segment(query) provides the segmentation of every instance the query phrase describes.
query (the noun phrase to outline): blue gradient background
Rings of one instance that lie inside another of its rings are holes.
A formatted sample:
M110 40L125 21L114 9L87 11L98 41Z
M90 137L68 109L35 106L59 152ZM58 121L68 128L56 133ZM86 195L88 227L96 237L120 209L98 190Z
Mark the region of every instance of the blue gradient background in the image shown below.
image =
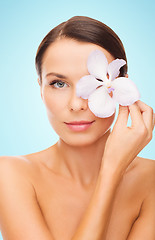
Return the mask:
M52 145L58 140L58 136L54 132L48 121L45 109L40 96L40 92L35 69L34 61L37 48L43 38L53 27L75 15L92 17L103 22L109 26L119 35L125 47L127 55L129 68L129 76L136 84L140 91L142 100L155 109L155 95L154 91L155 85L154 75L155 65L155 26L154 21L155 5L154 1L134 0L127 1L117 0L106 1L102 0L94 1L89 0L85 1L81 0L77 1L51 1L47 0L41 1L15 1L7 0L0 3L0 28L1 32L0 43L0 156L7 155L21 155L39 151ZM140 154L140 156L155 159L155 137Z

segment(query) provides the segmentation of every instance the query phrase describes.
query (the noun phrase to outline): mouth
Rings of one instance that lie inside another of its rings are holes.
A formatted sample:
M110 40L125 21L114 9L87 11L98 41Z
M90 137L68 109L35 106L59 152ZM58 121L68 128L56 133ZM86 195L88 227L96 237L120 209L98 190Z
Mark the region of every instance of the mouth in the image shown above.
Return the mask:
M96 120L92 121L80 121L66 122L65 123L69 128L70 129L74 131L83 131L89 128L95 121Z
M65 122L66 124L75 125L80 125L93 123L95 120L93 121L85 121L81 120L83 121L77 121L69 122Z

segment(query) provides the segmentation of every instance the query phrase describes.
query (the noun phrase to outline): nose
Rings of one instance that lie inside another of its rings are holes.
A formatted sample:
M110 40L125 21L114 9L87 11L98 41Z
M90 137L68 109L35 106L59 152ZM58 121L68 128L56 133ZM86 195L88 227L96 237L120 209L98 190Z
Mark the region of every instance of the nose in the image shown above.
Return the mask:
M82 98L77 96L76 93L76 91L74 90L71 95L69 101L69 107L71 111L75 111L86 110L88 107L88 100L86 99L82 99Z

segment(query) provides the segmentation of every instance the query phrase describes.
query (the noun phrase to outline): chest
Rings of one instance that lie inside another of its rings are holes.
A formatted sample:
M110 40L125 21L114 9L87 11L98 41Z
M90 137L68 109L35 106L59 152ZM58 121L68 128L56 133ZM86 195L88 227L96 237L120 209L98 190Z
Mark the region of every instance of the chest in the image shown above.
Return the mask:
M83 191L76 186L64 180L53 176L49 181L48 178L41 178L35 183L35 187L38 200L41 209L46 222L55 239L57 240L62 239L63 235L63 240L67 240L71 239L80 223L89 204L91 198L93 194L93 189L87 191ZM122 240L126 239L134 222L138 215L140 210L142 199L141 192L136 190L136 186L133 187L131 183L125 181L121 183L119 188L114 199L114 202L112 207L112 211L108 228L106 240Z

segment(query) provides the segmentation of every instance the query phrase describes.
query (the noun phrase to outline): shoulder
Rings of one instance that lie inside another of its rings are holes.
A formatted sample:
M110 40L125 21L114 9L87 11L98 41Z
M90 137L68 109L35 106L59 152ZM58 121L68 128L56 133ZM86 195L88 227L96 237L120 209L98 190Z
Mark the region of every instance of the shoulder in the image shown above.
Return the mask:
M22 240L31 239L35 239L37 235L37 240L51 239L48 229L44 220L38 204L36 193L32 180L31 173L34 167L34 162L22 156L0 156L0 195L3 196L0 200L0 221L1 231L5 239L24 239ZM14 231L15 228L18 231Z
M149 175L151 177L155 178L155 160L149 159L147 158L137 157L135 161L136 165L137 165L137 169L143 173L145 175Z
M16 174L23 176L24 175L28 175L29 172L30 174L30 169L32 168L33 162L28 160L28 159L22 156L1 156L0 159L0 174L1 176L7 174L8 178L10 173L12 175L13 173Z
M135 239L148 239L153 240L155 235L155 230L154 226L155 220L155 172L155 161L150 159L145 158L137 157L135 161L135 166L136 179L138 183L136 189L135 193L137 193L134 195L139 197L135 200L140 199L141 204L139 209L138 216L135 221L131 229L130 235L129 235L128 239L132 240ZM137 201L133 201L134 203Z
M39 175L41 167L39 164L39 162L35 161L33 157L31 158L29 158L23 155L24 156L0 156L0 191L4 190L4 188L6 189L7 187L12 186L16 188L21 188L21 191L24 191L24 188L20 187L26 185L30 187L28 188L35 189L35 180ZM33 192L32 190L31 194Z
M139 203L141 204L148 195L152 193L150 192L155 192L155 161L153 160L140 157L136 157L129 168L128 169L124 177L124 182L123 180L124 185L124 189L128 189L131 199L136 198Z
M133 161L129 167L128 166L127 173L135 174L139 176L141 175L142 176L147 177L148 175L154 177L155 177L155 160L144 158L137 156Z
M41 173L43 168L47 165L48 161L48 159L51 159L51 156L54 156L53 151L54 153L53 148L47 148L47 149L37 152L25 155L13 156L0 156L0 175L2 180L2 176L5 178L10 178L10 176L19 177L27 179L29 179L33 182L34 179L38 178L39 174ZM53 157L52 157L53 159L55 158Z
M0 156L0 169L6 170L7 171L11 170L11 169L16 171L16 170L20 171L19 170L26 174L27 173L34 170L36 171L36 168L40 169L39 168L40 166L43 161L43 159L45 159L48 157L46 156L48 153L48 149L46 149L39 152L35 152L30 154L25 155L11 156Z
M6 195L9 196L10 192L10 190L8 189L14 188L14 193L15 195L18 190L16 189L20 189L21 192L24 192L25 189L28 188L32 191L30 192L34 194L33 188L32 177L32 172L33 167L32 166L32 162L29 161L21 156L1 156L0 159L0 194Z
M136 157L134 165L135 165L135 173L139 183L143 189L145 193L145 195L150 194L152 190L153 191L155 192L155 160L140 157Z

